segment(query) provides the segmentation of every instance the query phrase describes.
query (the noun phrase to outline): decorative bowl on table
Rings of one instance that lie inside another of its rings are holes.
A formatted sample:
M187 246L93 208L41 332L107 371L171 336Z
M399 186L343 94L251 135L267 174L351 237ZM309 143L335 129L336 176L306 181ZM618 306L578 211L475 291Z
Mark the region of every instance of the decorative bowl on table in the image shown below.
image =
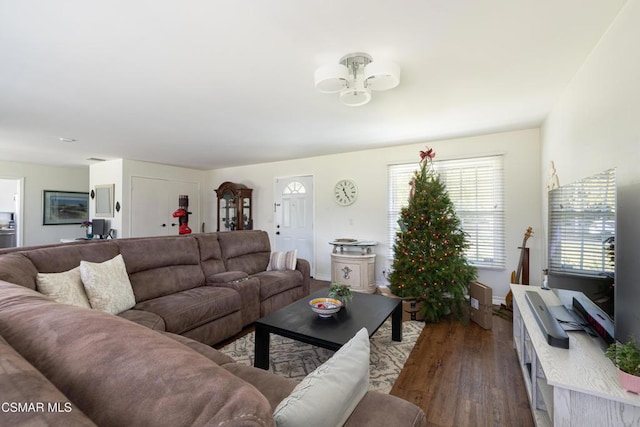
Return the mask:
M331 298L316 298L309 301L309 304L313 312L317 313L321 317L330 317L341 309L342 304L339 300Z

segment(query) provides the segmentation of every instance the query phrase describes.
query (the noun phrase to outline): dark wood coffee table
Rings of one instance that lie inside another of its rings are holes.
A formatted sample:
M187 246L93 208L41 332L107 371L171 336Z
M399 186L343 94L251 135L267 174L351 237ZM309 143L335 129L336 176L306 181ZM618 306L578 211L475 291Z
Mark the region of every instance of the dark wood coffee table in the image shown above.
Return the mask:
M324 297L328 295L328 290L320 290L306 297L260 319L255 322L255 353L254 366L264 369L269 369L269 339L271 333L279 335L334 351L338 349L348 341L363 327L367 328L370 338L391 315L392 323L392 341L402 341L402 305L400 299L354 292L353 299L342 310L328 318L322 318L311 310L308 303L311 299Z

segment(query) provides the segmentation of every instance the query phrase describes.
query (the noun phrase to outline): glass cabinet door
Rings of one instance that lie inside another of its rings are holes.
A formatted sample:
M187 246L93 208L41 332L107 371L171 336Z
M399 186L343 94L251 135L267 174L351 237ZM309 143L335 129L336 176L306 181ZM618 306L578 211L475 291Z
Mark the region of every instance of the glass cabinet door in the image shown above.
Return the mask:
M251 199L249 198L243 198L242 200L243 204L242 211L243 216L242 220L243 224L243 228L244 230L248 230L252 229L251 210Z
M236 211L237 209L235 200L235 196L230 192L226 192L220 200L219 225L220 231L231 231L235 230L237 225L236 220Z
M217 231L248 230L253 228L252 213L252 190L243 185L230 182L225 182L215 191L217 195L218 215L218 226Z

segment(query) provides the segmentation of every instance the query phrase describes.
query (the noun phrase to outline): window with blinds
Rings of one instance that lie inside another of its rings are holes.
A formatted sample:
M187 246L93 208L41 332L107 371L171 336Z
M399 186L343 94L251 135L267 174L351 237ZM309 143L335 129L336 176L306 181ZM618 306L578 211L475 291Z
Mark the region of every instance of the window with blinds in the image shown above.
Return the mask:
M551 272L603 277L614 273L613 254L613 241L615 234L616 198L616 177L615 168L556 189L549 192L549 268Z
M470 245L465 254L469 263L477 267L494 268L505 268L504 185L503 156L491 156L477 158L453 160L434 161L434 167L444 183L450 198L454 205L463 229L467 234ZM389 165L389 221L390 257L393 258L393 244L399 227L397 223L401 209L408 203L410 187L409 183L418 167L416 164Z

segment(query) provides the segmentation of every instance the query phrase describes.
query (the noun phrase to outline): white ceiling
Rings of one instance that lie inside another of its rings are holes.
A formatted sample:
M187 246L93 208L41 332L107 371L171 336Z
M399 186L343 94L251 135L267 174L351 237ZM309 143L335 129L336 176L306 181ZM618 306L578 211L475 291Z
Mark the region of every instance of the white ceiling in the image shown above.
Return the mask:
M87 158L124 158L205 169L290 159L475 134L538 126L622 7L626 0L399 0L391 1L277 0L220 1L216 0L104 0L100 1L0 0L0 159L63 165L89 165ZM401 84L393 90L373 93L373 101L362 107L344 107L336 96L317 92L313 85L313 70L354 51L368 52L374 59L396 61L402 68ZM74 138L75 142L60 142L59 137Z

